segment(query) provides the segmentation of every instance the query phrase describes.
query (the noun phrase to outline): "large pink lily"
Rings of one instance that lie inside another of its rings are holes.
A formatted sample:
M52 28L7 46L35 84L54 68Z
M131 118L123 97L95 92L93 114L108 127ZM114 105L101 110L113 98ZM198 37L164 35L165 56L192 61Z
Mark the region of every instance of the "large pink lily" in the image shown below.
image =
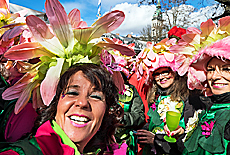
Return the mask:
M89 62L98 63L100 58L97 54L101 52L102 48L115 49L119 50L122 54L129 55L134 55L135 53L127 47L106 42L96 42L92 40L99 38L104 33L110 32L120 26L124 19L124 13L120 11L112 11L96 21L91 27L84 27L87 25L79 21L79 10L75 9L71 11L68 17L63 7L58 0L46 0L45 6L47 15L50 23L50 27L38 17L31 15L26 18L26 23L36 41L37 42L26 42L13 47L5 53L5 57L12 60L25 60L37 57L40 57L41 62L39 62L36 68L32 72L37 72L36 76L32 78L32 82L38 84L25 88L25 86L17 102L24 102L26 101L21 99L24 97L28 99L31 95L27 95L23 92L28 92L27 88L31 90L40 88L40 94L45 105L49 105L54 96L57 82L61 74L72 65L78 62ZM15 85L12 87L8 88L8 96L3 95L3 99L10 99L14 94L10 93L10 90L17 86ZM22 107L15 107L15 114L21 111ZM27 103L20 103L16 105L23 105ZM74 15L78 14L75 20ZM46 93L48 89L50 93Z
M68 17L70 21L71 25L73 29L79 28L83 28L87 27L87 23L85 21L81 21L80 11L79 10L75 8L75 9L72 10L68 15Z

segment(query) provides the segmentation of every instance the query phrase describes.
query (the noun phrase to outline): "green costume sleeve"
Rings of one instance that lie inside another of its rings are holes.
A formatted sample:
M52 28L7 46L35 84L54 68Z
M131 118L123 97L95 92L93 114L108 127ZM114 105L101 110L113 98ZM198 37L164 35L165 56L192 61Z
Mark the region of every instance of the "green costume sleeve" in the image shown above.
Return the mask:
M140 126L143 122L144 124L145 119L144 110L144 106L142 101L136 89L133 85L129 85L129 86L133 91L133 97L131 101L129 102L130 106L130 110L129 111L124 113L124 123L125 127L130 127L134 128Z
M224 134L225 126L230 119L229 117L230 115L230 105L226 107L226 104L217 104L212 106L208 112L202 111L202 112L199 116L199 120L198 124L196 128L189 139L184 143L187 152L197 152L201 150L202 149L213 154L225 154L228 141L224 139ZM211 132L210 136L206 136L201 133L205 132L202 129L201 125L204 125L206 121L209 125L211 121L214 122L214 125L211 131Z

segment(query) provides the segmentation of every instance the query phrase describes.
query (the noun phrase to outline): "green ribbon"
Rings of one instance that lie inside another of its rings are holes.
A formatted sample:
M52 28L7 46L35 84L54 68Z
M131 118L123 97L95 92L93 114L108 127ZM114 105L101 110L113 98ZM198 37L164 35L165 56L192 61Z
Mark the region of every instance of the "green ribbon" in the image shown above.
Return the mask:
M230 110L230 103L225 103L223 104L216 104L212 105L210 109L202 116L201 120L205 119L203 118L210 120L215 118L215 115L218 110L223 109Z
M136 147L135 149L136 143L135 138L133 134L133 131L131 131L129 132L130 136L130 140L129 147L132 147L128 149L128 154L131 155L135 155L134 151L137 152Z
M65 144L71 147L72 149L73 147L75 151L75 155L80 155L80 152L79 152L77 147L76 146L65 133L57 123L53 120L52 121L53 126L52 127L55 132L59 135L62 140L63 144Z

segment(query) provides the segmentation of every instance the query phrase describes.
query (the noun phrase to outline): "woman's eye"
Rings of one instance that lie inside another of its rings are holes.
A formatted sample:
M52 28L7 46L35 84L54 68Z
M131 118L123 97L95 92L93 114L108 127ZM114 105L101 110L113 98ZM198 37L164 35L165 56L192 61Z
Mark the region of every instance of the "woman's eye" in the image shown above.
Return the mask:
M225 71L230 72L230 67L226 67L221 70Z
M65 94L68 95L76 96L80 94L79 93L75 91L69 91Z
M207 68L208 73L209 72L211 72L215 71L215 68Z
M161 74L159 73L154 73L153 76L159 76Z
M103 98L103 97L99 95L93 95L95 94L89 96L94 99L101 100L102 102Z

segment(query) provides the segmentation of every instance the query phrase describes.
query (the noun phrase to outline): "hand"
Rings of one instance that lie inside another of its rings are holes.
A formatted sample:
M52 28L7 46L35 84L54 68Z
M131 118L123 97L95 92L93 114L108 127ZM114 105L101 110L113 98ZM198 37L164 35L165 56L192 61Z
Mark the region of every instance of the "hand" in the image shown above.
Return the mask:
M137 130L137 133L134 135L137 135L137 139L139 140L139 143L154 144L154 140L155 134L149 131L145 130L144 130L140 129L142 130Z
M178 127L173 131L171 133L167 126L165 123L164 128L164 130L167 135L170 136L171 135L172 136L176 135L174 136L178 136L184 133L184 129L178 125Z

